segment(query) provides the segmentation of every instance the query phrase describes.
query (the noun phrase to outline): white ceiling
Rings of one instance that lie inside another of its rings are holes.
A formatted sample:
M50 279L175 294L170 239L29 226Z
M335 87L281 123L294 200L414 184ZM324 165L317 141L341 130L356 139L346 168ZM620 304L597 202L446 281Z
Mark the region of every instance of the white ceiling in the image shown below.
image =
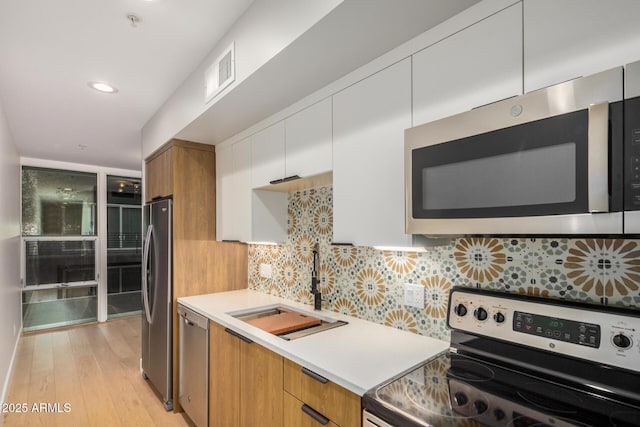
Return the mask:
M0 0L0 104L7 118L11 132L22 156L127 169L141 169L140 130L153 114L197 66L253 0ZM88 87L88 81L108 81L119 89L118 94L102 94ZM129 13L138 16L140 21L134 28L127 19Z
M141 167L141 128L196 68L254 0L0 0L0 103L21 156L135 170ZM480 0L376 0L348 0L273 60L231 96L227 96L176 136L208 143L216 143L263 119L373 59L401 43L451 17ZM108 81L120 90L115 94L100 93L88 87L88 81ZM141 21L133 27L127 17L131 13ZM263 93L261 102L257 102L255 93Z

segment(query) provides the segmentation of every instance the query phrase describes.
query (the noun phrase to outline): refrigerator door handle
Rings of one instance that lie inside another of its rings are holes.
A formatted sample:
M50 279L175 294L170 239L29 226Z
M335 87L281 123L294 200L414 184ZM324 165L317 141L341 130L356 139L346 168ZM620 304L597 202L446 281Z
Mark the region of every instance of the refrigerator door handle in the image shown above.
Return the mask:
M151 324L151 315L149 305L149 291L148 293L149 285L149 263L150 259L149 256L150 254L151 240L153 237L153 226L154 225L150 224L147 229L143 254L143 264L142 285L143 303L145 315L148 323Z

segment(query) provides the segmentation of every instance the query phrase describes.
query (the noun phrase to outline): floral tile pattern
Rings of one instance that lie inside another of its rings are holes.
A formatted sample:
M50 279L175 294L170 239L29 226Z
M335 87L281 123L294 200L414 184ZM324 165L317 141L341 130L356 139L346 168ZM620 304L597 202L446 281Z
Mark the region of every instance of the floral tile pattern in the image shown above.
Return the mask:
M323 187L289 194L288 241L280 246L249 245L249 285L252 289L310 304L314 301L310 292L313 247L318 242L320 258L319 286L323 296L323 308L440 339L449 340L449 332L446 326L446 316L449 289L453 286L479 287L551 298L557 298L630 307L640 310L640 240L617 239L515 238L491 237L461 238L446 246L431 248L425 253L394 251L379 251L372 248L331 245L333 226L332 187ZM421 284L425 289L425 309L419 309L403 305L404 283ZM273 270L271 278L260 277L260 264L270 264Z

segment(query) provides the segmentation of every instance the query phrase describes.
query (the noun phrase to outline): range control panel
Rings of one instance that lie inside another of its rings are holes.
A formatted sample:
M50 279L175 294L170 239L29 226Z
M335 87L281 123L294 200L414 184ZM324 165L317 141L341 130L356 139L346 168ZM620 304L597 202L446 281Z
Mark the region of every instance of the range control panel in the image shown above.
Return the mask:
M560 300L550 300L531 297L527 295L486 291L457 287L451 290L447 322L450 328L457 330L541 349L569 356L598 362L640 372L640 311L612 309L608 307L585 304L567 303Z
M553 317L523 312L515 310L513 320L513 330L519 332L581 345L597 348L599 348L601 339L600 325Z

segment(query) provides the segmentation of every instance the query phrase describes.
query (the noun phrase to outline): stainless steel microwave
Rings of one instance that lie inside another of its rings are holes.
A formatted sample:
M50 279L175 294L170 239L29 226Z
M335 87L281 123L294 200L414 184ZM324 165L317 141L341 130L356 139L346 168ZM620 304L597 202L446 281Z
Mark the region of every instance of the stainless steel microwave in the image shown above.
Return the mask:
M640 209L640 144L625 143L625 118L623 87L623 66L593 75L573 80L484 106L461 114L405 130L405 173L406 233L432 236L445 235L543 235L622 234L624 230L623 212ZM629 138L633 139L633 130L628 128ZM638 172L634 179L633 170L635 165Z

